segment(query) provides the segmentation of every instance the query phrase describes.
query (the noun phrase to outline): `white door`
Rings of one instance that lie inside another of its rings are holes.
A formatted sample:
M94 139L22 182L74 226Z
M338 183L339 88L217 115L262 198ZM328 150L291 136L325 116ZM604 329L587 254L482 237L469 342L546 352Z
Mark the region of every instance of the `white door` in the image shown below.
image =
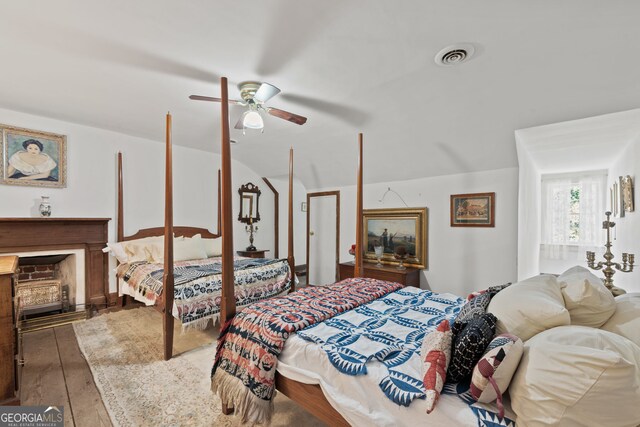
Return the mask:
M309 215L308 230L308 258L307 262L308 284L319 285L334 283L337 279L337 250L338 244L337 215L339 192L332 192L328 194L324 193L320 195L309 194L308 211Z

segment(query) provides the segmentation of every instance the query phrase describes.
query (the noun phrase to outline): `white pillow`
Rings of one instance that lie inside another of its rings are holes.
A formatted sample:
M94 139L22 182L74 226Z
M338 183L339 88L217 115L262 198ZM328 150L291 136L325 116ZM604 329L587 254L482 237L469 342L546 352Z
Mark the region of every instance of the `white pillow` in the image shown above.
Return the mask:
M202 241L207 257L217 257L222 255L222 241L221 237L217 238L202 238Z
M586 268L579 266L575 266L561 274L557 279L560 285L566 308L569 312L572 325L590 326L596 328L600 327L612 316L616 309L616 305L614 297L599 278Z
M487 312L494 314L498 320L496 330L496 334L510 333L520 338L524 341L543 331L556 326L569 325L570 321L569 313L565 307L560 287L553 275L539 275L514 284L504 289L493 297L488 307Z
M144 250L147 245L152 244L162 237L153 236L155 237L150 237L114 243L107 243L108 249L103 249L103 252L110 252L117 258L120 263L127 263L139 261L149 261L148 256Z
M174 262L207 258L207 255L199 233L191 238L182 237L174 238L173 249ZM152 260L151 262L160 263L164 263L164 239L162 239L158 242L155 242L146 249L148 258Z
M638 426L640 422L640 347L625 338L603 330L580 326L566 326L551 329L537 335L526 343L522 359L509 388L512 408L516 414L518 427L535 426Z
M640 293L630 293L621 295L615 298L616 308L615 312L608 321L601 326L601 329L609 331L625 337L640 346Z
M143 238L125 241L121 242L128 256L128 263L134 262L145 261L151 262L152 260L145 249L149 246L156 244L160 241L160 245L164 237L158 236L157 236Z
M122 264L127 263L129 258L122 243L107 243L107 248L102 251L105 252L109 252L117 258L118 262Z

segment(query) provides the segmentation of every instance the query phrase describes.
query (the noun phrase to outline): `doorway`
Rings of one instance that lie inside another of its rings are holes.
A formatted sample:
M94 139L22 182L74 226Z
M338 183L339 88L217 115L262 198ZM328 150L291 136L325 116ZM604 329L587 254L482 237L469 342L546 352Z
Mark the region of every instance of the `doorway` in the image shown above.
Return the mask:
M333 283L338 280L338 273L340 222L340 191L326 191L326 192L307 193L307 244L306 248L307 256L307 283L313 285L323 285Z

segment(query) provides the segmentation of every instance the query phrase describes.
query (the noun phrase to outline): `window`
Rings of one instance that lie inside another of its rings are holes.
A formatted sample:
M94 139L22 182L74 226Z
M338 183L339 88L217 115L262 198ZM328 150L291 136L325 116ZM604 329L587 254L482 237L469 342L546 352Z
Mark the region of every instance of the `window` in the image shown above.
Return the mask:
M601 244L601 222L606 208L605 201L606 171L597 171L573 174L549 175L542 175L542 232L541 241L543 245L565 245L593 246Z

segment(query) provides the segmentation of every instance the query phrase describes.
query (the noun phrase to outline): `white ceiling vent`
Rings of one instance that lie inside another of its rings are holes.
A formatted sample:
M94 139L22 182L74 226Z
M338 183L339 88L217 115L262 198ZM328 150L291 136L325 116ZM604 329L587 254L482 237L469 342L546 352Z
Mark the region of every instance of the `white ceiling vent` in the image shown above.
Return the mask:
M468 61L473 56L475 49L473 45L468 43L461 43L449 46L448 46L437 53L434 59L437 65L446 66L453 66Z

